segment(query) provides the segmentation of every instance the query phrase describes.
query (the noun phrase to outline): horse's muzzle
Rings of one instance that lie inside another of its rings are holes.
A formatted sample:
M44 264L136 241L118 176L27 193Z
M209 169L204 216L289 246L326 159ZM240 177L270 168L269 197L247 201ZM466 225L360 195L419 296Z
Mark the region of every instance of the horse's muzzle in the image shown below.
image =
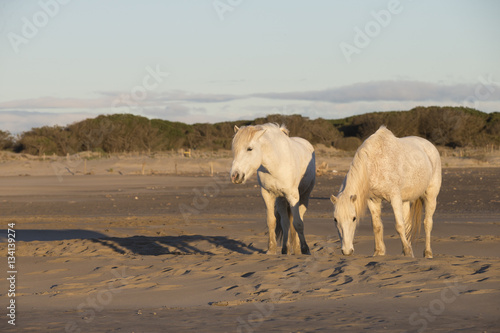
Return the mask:
M343 255L348 256L352 255L354 251L353 249L347 249L345 250L343 249L341 250Z
M236 184L240 184L244 182L245 175L243 174L239 175L241 174L238 172L233 172L231 175L231 179L232 183Z

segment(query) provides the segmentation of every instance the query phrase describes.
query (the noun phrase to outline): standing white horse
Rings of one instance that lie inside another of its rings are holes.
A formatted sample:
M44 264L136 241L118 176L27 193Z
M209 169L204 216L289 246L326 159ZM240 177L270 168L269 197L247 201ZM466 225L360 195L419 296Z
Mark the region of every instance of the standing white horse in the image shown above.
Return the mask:
M359 220L363 213L367 203L371 214L375 240L375 255L385 255L386 250L383 238L383 227L381 219L381 204L383 199L391 203L394 212L396 223L396 229L400 236L405 256L413 256L411 241L419 232L421 221L422 201L425 205L425 216L424 220L425 238L424 258L432 258L430 240L436 201L441 185L441 163L439 153L433 144L421 137L412 137L396 138L391 131L382 126L358 148L340 191L338 197L331 195L331 200L334 204L334 218L341 241L341 250L344 255L350 255L354 251L353 244L354 233Z
M304 139L297 137L290 138L286 127L271 123L262 125L250 126L239 128L235 126L235 135L233 139L232 146L234 157L230 174L232 182L238 184L243 183L256 172L267 211L267 221L269 237L267 254L276 254L276 236L282 234L282 253L308 254L309 250L304 234L303 217L308 205L309 197L315 183L315 156L314 149L310 143ZM280 219L280 224L275 223Z

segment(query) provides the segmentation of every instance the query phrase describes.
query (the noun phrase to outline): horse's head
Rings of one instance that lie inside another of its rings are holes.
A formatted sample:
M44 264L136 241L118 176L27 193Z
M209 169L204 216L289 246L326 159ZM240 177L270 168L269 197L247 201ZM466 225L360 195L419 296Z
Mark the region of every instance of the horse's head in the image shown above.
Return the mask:
M257 126L250 126L239 128L235 125L234 129L236 134L235 135L232 143L233 159L232 167L230 173L232 182L236 184L245 183L248 178L259 168L262 163L262 158L261 145L259 141L267 129Z
M334 205L334 221L338 230L339 235L341 242L341 250L344 255L351 255L354 251L353 243L355 231L357 226L357 217L355 204L357 197L356 195L346 195L345 193L341 193L338 198L331 194L331 200Z

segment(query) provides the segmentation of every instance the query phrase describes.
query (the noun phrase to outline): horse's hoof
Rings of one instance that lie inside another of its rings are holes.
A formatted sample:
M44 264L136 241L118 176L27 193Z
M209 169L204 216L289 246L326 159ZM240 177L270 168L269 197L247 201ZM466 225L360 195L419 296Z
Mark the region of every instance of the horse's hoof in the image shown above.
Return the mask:
M268 255L276 255L276 250L269 250L265 253Z
M424 253L424 258L430 259L433 258L433 254L432 251L429 251L425 250Z
M414 255L412 251L410 252L405 252L402 254L406 257L414 258Z
M301 248L301 252L302 254L306 254L309 255L310 253L309 247L307 245Z
M409 257L410 257L414 258L414 254L412 248L410 247L406 248L403 248L403 252L404 256Z
M382 251L375 251L373 255L374 257L379 256L385 256L385 250L384 252Z

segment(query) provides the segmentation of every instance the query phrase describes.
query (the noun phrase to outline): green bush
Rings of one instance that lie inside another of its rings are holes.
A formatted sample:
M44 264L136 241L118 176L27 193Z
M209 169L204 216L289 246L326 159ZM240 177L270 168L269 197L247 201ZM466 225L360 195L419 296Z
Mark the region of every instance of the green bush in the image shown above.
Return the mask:
M285 115L275 114L249 121L224 122L213 124L187 124L127 114L101 115L95 118L85 120L63 127L59 126L35 128L14 138L8 132L0 131L0 149L11 149L15 151L37 155L48 154L66 155L84 151L98 151L106 153L132 152L139 151L155 152L183 148L213 150L230 149L235 125L240 126L260 124L271 122L285 124L290 131L290 136L297 136L305 138L313 144L322 144L345 150L355 150L359 144L376 131L381 125L385 125L398 137L413 135L424 137L437 145L453 147L481 147L492 144L500 145L500 112L488 114L473 109L457 107L434 107L417 107L409 111L377 112L335 120L316 119L312 120L299 115Z

